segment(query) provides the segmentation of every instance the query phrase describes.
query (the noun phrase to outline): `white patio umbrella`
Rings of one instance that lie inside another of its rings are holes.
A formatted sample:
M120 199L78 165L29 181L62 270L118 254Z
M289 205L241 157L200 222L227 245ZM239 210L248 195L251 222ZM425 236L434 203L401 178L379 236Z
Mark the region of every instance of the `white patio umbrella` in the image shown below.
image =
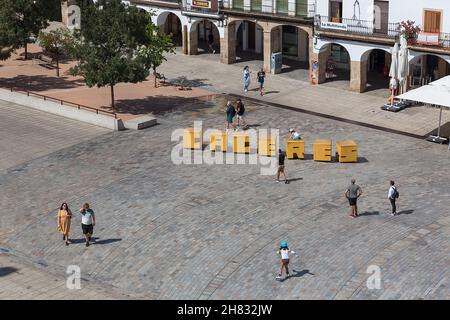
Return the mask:
M391 50L391 56L392 56L390 69L389 74L390 77L393 78L397 78L398 76L398 52L399 52L397 43L395 43L393 48Z
M389 74L389 76L397 81L398 77L398 52L399 52L397 43L395 43L393 48L391 50L391 64ZM394 87L391 87L391 91L392 97L391 102L391 106L393 105L394 89Z
M398 55L398 72L399 88L401 89L401 93L407 92L406 91L406 79L409 73L409 66L408 55L409 55L407 42L406 38L402 35L400 38L400 49Z
M447 139L440 136L442 112L442 106L450 107L450 76L446 76L429 84L407 92L397 96L397 98L420 102L424 103L429 104L440 106L438 129L436 136L431 135L428 140L441 143Z

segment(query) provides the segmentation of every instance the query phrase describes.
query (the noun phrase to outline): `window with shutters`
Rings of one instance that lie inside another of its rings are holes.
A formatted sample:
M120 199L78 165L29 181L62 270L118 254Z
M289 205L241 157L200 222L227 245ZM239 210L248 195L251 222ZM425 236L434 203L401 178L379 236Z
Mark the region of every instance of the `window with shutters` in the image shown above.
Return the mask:
M329 18L331 22L335 22L340 23L342 22L342 0L330 0L329 3Z
M299 16L307 16L308 14L308 0L296 0L296 15Z
M440 32L441 18L441 11L425 10L424 15L424 20L423 27L424 27L423 31L425 32L434 33L438 33Z

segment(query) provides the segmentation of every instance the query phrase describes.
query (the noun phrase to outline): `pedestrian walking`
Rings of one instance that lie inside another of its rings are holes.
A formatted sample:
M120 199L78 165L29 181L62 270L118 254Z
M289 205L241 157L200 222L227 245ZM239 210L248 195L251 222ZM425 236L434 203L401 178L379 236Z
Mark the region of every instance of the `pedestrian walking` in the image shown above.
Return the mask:
M92 241L93 229L94 225L95 227L95 215L93 210L91 209L89 204L87 203L86 202L80 210L81 215L82 213L82 230L86 240L86 246L87 248L90 244L91 239Z
M240 122L242 122L242 124L245 128L246 124L244 117L245 109L245 108L244 104L240 98L238 98L237 101L236 106L236 110L237 126L240 126Z
M296 253L288 248L287 242L283 241L280 246L279 250L277 252L278 255L280 255L281 261L281 265L280 272L276 278L277 279L281 279L283 273L283 269L285 269L286 273L286 277L287 279L290 275L289 270L289 264L290 260L289 255L290 253L294 254Z
M280 179L280 174L283 174L285 180L285 184L288 184L289 182L286 176L285 171L285 163L286 153L279 149L278 152L278 166L276 182L280 182L279 177Z
M265 78L266 77L265 72L263 68L261 68L261 69L257 74L257 80L259 84L259 89L261 97L263 95L263 91Z
M67 247L71 242L69 240L69 235L71 223L72 213L67 203L65 202L63 203L62 203L59 210L58 211L58 231L60 231L63 235L63 242L64 240Z
M345 197L348 199L350 207L350 217L354 218L358 216L357 201L357 200L362 194L362 190L359 185L355 184L356 180L355 179L351 179L351 183L347 188L345 193Z
M248 89L250 85L250 70L248 66L245 66L243 72L244 91L244 93L248 92Z
M235 117L236 111L230 100L227 102L226 115L226 130L228 130L231 124L231 126L235 129L237 128L233 122L233 118Z
M390 201L392 209L391 215L394 216L397 214L396 209L396 199L399 198L399 193L395 185L395 183L392 179L390 182L389 192L388 190L388 198Z
M211 31L208 36L208 46L209 44L208 52L213 52L211 53L215 54L215 50L213 46L214 44L214 37L212 31Z

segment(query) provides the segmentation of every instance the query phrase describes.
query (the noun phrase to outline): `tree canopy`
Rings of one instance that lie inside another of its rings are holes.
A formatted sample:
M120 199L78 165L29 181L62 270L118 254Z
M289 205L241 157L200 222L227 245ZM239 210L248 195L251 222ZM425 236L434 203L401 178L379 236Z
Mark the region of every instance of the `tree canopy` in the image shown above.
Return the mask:
M154 77L154 85L156 88L156 81L157 75L156 68L160 66L166 60L165 53L173 53L175 52L172 40L172 36L166 34L157 26L153 24L149 24L146 30L149 40L147 44L139 49L139 55L148 69L153 69Z
M100 0L93 4L87 1L81 4L81 29L76 32L76 39L74 49L74 57L80 62L70 70L73 75L81 75L89 87L95 86L100 87L111 86L111 104L114 108L114 86L119 83L135 83L144 81L149 74L148 70L137 53L138 48L150 42L145 28L151 23L150 14L134 6L127 5L118 0Z
M0 48L9 48L9 54L10 51L21 47L25 47L25 58L27 58L27 46L30 41L31 37L38 35L40 30L46 28L48 25L48 21L51 17L51 12L48 0L0 0ZM6 53L6 57L10 56Z
M72 51L73 42L73 38L72 34L69 29L63 28L59 28L47 32L41 31L39 35L39 44L56 59L56 73L59 78L59 63L60 57L62 53L68 53Z

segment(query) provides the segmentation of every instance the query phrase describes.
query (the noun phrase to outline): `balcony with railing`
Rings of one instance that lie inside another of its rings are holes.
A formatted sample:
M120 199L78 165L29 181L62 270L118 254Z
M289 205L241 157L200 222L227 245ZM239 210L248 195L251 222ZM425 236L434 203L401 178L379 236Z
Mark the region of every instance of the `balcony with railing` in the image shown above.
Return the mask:
M263 15L278 16L282 18L286 17L288 18L308 18L313 19L315 12L315 4L308 0L249 0L225 0L223 6L225 13L231 13L235 12L239 14L245 13L249 15L255 14L256 15Z
M432 32L419 32L416 36L415 41L409 45L415 49L426 50L441 50L450 51L450 33Z
M314 25L315 23L315 30L325 33L339 34L358 35L366 37L374 37L394 40L399 36L399 23L389 23L382 25L378 25L373 21L352 19L340 18L333 18L325 16L316 15Z

